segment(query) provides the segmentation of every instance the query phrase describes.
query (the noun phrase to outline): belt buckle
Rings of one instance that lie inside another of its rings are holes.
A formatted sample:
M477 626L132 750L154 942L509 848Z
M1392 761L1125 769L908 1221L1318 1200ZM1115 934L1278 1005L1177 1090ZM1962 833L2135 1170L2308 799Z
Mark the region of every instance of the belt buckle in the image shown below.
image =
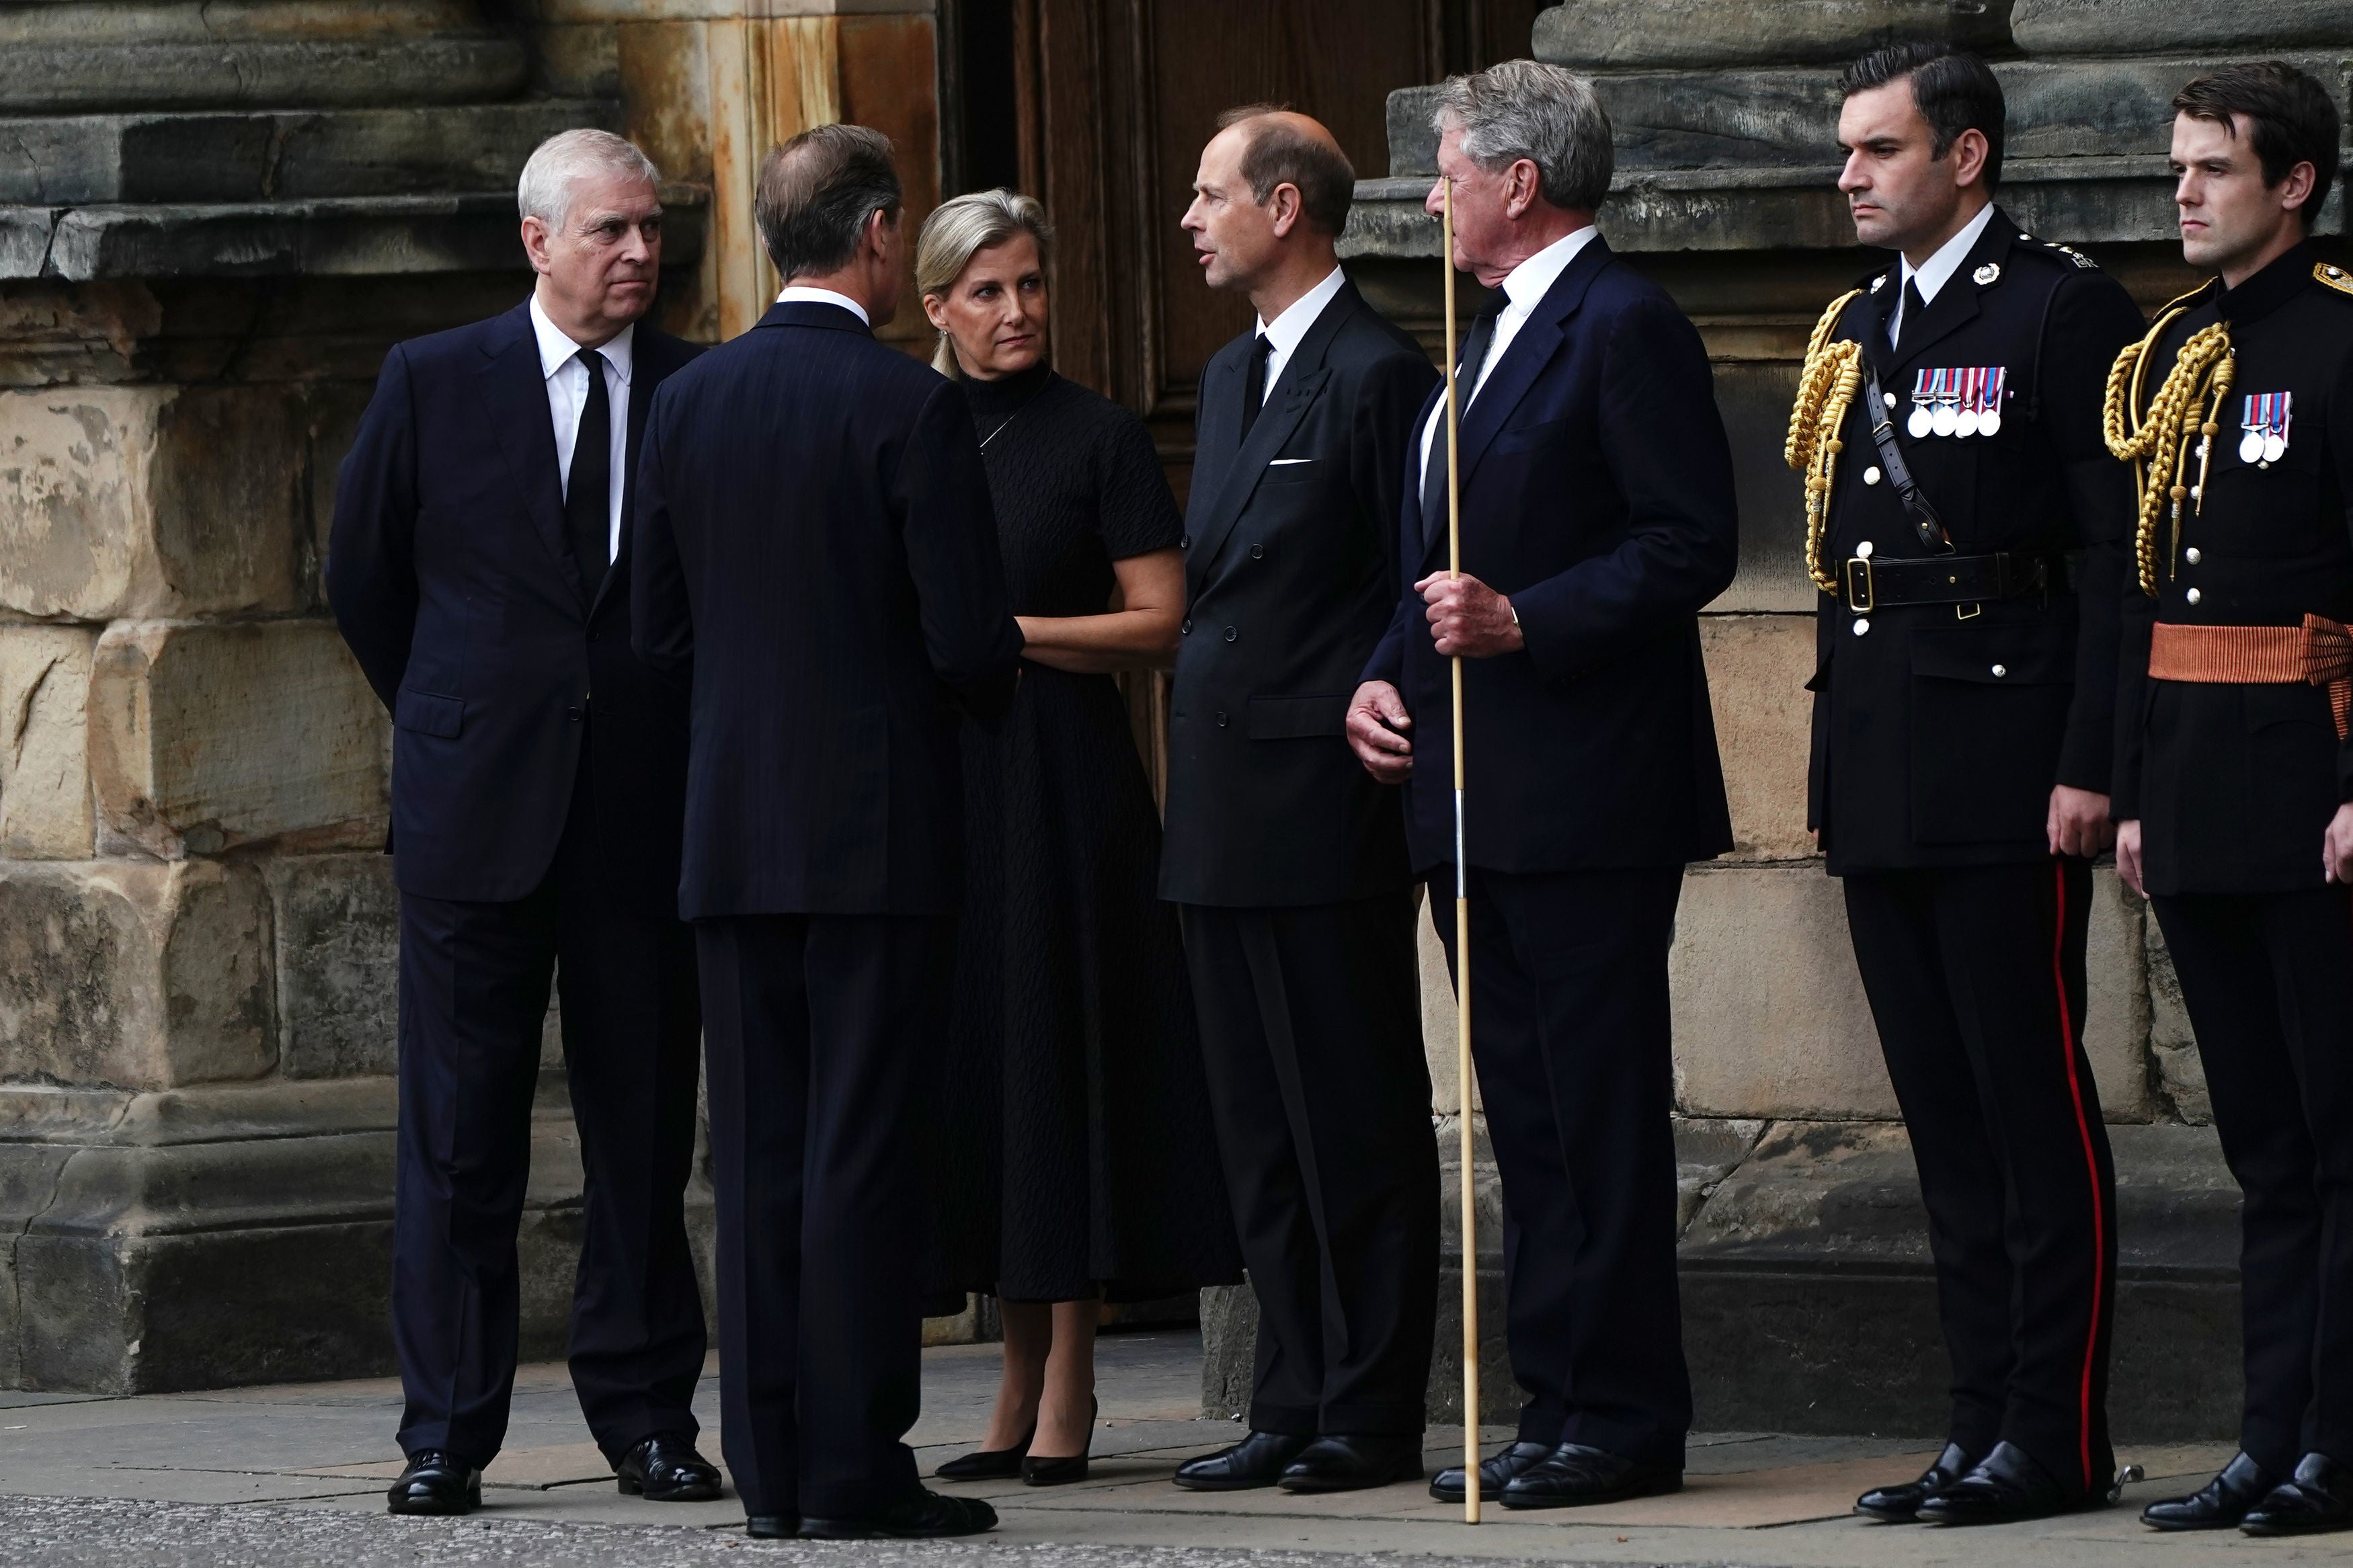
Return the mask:
M1875 583L1872 561L1865 557L1852 557L1845 563L1848 606L1855 614L1866 614L1875 608Z

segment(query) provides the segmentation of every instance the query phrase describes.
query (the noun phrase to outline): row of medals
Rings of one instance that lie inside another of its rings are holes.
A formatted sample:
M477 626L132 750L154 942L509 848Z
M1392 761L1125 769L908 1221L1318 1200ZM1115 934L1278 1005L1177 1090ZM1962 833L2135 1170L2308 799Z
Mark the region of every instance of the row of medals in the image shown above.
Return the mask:
M1906 426L1911 438L1993 437L2001 427L2000 405L2005 390L2006 366L1918 371L1912 396L1914 406Z
M1931 437L1965 438L1977 436L1992 437L2000 431L2003 419L1998 408L1979 410L1959 407L1957 400L1949 399L1927 402L1916 398L1905 428L1915 440Z

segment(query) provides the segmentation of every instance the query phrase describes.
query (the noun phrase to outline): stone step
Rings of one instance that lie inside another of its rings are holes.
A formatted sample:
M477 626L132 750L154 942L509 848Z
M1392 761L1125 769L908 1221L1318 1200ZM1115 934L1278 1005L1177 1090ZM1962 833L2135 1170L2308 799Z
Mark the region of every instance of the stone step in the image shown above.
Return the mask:
M510 189L531 152L546 137L575 127L619 128L619 105L601 100L540 100L427 109L332 109L248 113L185 112L0 119L0 204L69 205L106 203L240 203Z

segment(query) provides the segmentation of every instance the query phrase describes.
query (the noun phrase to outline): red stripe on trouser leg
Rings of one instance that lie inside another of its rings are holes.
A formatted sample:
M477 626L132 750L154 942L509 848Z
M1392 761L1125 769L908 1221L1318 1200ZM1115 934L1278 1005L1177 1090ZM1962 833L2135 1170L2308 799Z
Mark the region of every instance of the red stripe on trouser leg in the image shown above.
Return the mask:
M2054 860L2056 903L2053 952L2053 977L2062 1026L2062 1046L2071 1095L2086 1162L2092 1207L2094 1248L2092 1300L2081 1386L2079 1419L2082 1466L2086 1491L2094 1487L2090 1442L2095 1369L2101 1317L2105 1252L2105 1220L2096 1156L2084 1111L2064 969L2065 930L2068 920L2064 860Z

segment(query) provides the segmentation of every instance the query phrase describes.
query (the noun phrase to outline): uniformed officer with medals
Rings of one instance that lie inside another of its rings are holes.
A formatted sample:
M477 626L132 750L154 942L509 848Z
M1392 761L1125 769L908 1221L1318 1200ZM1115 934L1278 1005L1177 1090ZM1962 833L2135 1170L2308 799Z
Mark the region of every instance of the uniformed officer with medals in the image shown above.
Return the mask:
M2144 324L2124 289L2071 247L2035 238L1992 204L2004 131L2001 88L1982 62L1937 44L1878 50L1847 71L1839 134L1858 238L1902 253L1824 312L1808 349L1787 456L1807 478L1807 568L1820 595L1809 816L1831 873L1842 879L1855 954L1918 1166L1952 1374L1950 1441L1923 1477L1865 1493L1857 1510L1883 1520L1978 1523L2037 1517L2107 1500L2114 1469L2104 1410L2116 1258L2113 1168L2083 1038L2091 859L2107 846L2118 595L2133 499L2105 450L2098 416L2106 369Z
M2115 799L2120 873L2150 896L2193 1024L2224 1154L2243 1192L2242 1278L2245 1391L2239 1455L2200 1491L2148 1506L2142 1519L2163 1531L2238 1527L2263 1535L2353 1527L2353 744L2347 741L2353 693L2353 549L2346 509L2353 492L2353 276L2313 253L2305 232L2337 174L2339 121L2327 88L2283 62L2237 66L2191 83L2177 96L2172 149L2185 258L2217 279L2168 307L2146 339L2119 356L2110 383L2106 437L2140 486L2134 574L2127 585Z

